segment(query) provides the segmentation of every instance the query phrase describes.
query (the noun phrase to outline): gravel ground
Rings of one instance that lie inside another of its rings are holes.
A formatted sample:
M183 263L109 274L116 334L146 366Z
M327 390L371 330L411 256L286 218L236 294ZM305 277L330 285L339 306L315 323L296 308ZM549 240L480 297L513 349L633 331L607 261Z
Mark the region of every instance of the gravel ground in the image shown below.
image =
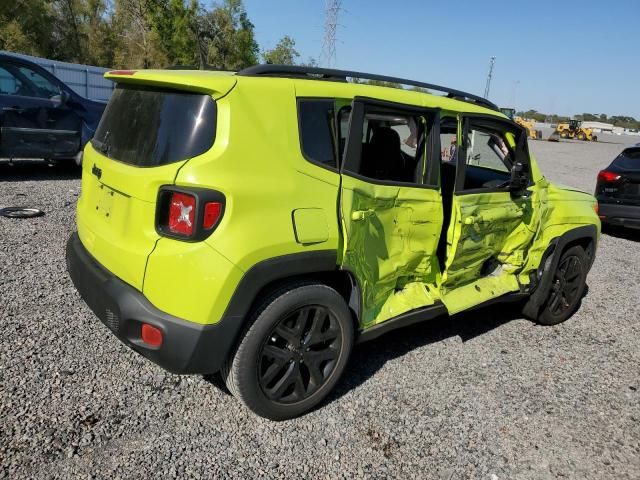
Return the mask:
M604 236L589 280L589 290L577 315L557 327L538 327L507 307L485 309L400 330L356 348L343 379L325 405L302 418L277 424L255 417L232 398L199 376L172 376L120 344L82 303L65 272L64 243L74 227L74 205L80 187L75 170L23 161L12 167L0 163L0 206L26 204L43 208L47 216L29 220L0 220L0 478L342 478L529 479L570 478L581 479L640 479L640 332L638 235L618 232ZM545 173L554 181L593 191L596 175L621 149L620 143L636 143L635 137L604 137L599 144L532 142L531 147Z

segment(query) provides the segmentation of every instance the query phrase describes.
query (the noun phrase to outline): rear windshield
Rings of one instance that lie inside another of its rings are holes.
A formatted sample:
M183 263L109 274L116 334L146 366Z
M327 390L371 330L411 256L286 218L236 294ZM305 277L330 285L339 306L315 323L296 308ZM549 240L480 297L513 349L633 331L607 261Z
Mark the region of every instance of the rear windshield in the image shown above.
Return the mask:
M108 157L125 163L142 167L158 166L190 158L201 154L211 148L215 139L216 119L216 105L213 99L208 95L120 84L113 93L99 124L92 142L94 147Z
M640 147L632 147L626 149L614 160L614 164L619 167L625 169L640 169Z

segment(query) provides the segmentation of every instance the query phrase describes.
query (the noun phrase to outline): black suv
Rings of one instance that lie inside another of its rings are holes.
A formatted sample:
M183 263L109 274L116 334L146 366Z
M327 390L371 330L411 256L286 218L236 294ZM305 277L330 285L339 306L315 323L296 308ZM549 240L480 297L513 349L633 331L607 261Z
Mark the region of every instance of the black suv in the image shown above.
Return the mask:
M93 135L107 103L89 100L77 94L67 85L41 67L30 61L10 55L0 54L0 158L43 158L48 160L75 159L76 163L81 164L83 147Z
M623 150L606 169L599 172L597 182L595 194L599 204L599 215L603 224L636 228L640 228L640 142Z

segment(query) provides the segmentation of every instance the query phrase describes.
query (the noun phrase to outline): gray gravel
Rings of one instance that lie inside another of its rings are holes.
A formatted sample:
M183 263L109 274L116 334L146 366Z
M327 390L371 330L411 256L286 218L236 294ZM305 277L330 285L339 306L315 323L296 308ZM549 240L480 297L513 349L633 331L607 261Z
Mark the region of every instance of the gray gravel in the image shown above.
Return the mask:
M640 478L640 332L638 235L618 232L604 236L589 281L589 290L577 315L557 327L538 327L507 307L497 307L407 328L358 347L337 390L322 407L298 420L276 424L256 417L202 377L170 375L120 344L82 303L66 274L63 245L74 226L74 206L80 186L74 169L48 167L36 162L23 162L13 167L0 164L0 206L23 204L43 208L47 215L33 220L0 220L0 478L259 478L422 478L455 479ZM604 136L599 144L533 142L531 148L550 179L592 191L596 174L621 148L620 143L636 143L634 138Z

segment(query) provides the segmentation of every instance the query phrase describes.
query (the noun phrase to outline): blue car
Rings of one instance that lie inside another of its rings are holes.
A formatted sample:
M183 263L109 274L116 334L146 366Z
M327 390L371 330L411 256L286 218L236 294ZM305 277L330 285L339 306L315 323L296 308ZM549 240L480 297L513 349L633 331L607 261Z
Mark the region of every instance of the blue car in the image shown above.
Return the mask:
M82 149L93 135L107 103L87 99L77 94L67 85L46 70L30 61L9 55L0 54L0 158L41 158L51 161L73 159L80 166L82 159Z

